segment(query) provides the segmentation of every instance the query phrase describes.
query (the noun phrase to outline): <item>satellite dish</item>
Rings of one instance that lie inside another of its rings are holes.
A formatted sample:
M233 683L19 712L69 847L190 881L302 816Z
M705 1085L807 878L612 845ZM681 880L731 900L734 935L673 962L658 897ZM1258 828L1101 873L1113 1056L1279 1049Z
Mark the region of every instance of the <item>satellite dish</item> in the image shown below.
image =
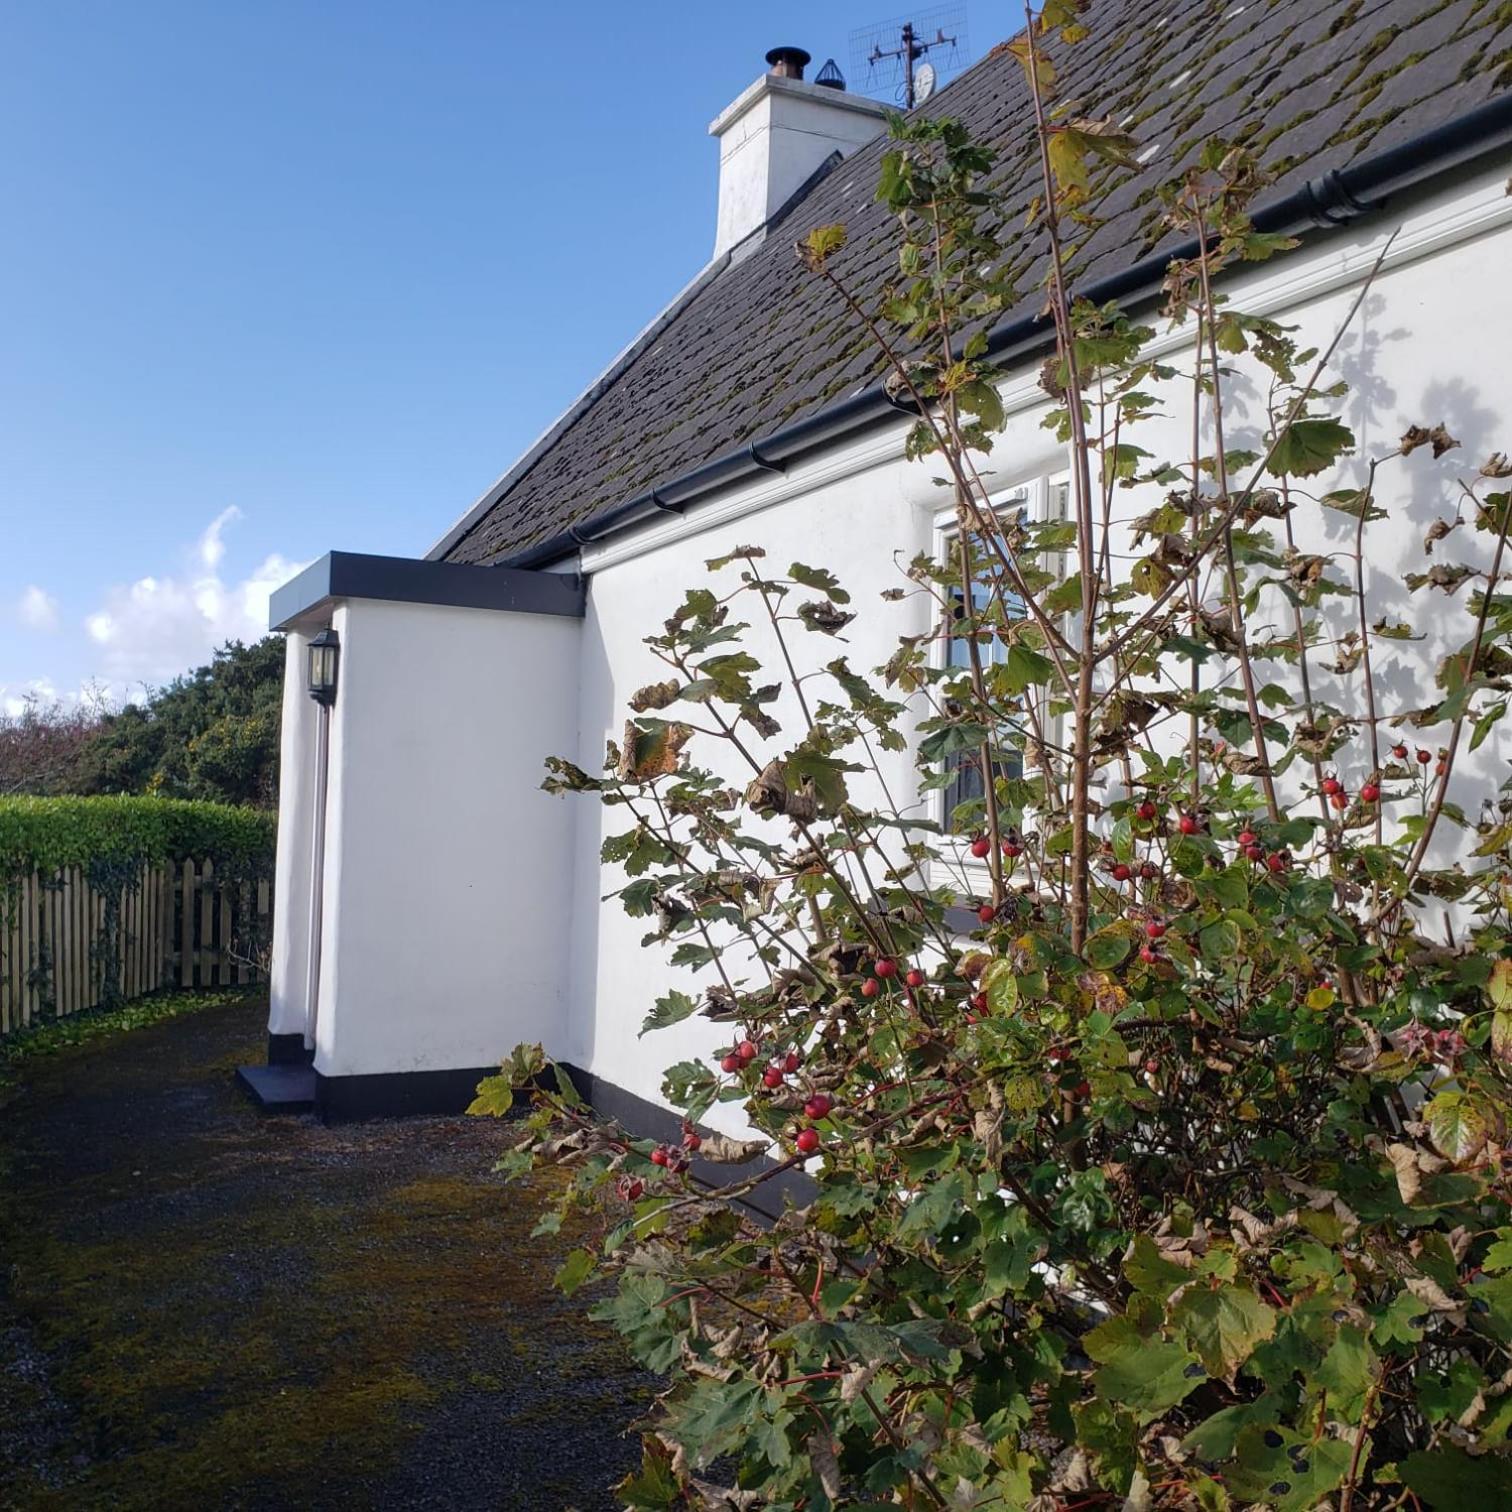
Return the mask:
M934 92L937 84L936 70L932 64L924 61L914 73L914 104L922 104L930 98Z

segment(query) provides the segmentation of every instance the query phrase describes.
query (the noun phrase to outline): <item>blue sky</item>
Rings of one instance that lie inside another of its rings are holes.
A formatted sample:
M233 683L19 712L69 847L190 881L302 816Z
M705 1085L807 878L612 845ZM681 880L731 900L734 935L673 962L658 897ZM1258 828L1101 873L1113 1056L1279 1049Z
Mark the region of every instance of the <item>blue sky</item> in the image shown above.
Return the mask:
M6 309L0 352L0 707L31 685L69 695L96 678L117 694L186 669L228 635L256 633L269 585L328 548L420 554L708 257L714 230L717 159L707 122L760 72L767 47L791 41L850 70L849 32L890 13L890 2L524 6L496 0L131 0L10 0L0 8L0 186L7 217L0 258ZM973 56L990 44L985 5L974 17Z

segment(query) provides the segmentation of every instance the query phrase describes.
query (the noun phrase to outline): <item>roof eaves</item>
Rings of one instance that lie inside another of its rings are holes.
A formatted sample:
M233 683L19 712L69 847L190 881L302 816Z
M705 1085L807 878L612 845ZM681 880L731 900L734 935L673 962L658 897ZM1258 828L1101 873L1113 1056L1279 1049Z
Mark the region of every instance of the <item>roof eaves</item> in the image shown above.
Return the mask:
M497 565L537 568L562 560L583 545L637 526L661 509L681 511L704 496L850 438L913 409L893 398L885 382L877 382L830 401L809 416L746 442L729 452L499 558ZM1477 107L1392 148L1307 181L1300 188L1255 210L1256 229L1300 235L1346 227L1400 193L1425 188L1442 175L1512 150L1512 91L1504 91ZM1195 242L1160 250L1092 282L1077 293L1096 305L1117 299L1132 306L1156 297L1170 262L1196 256ZM1000 361L1024 358L1045 348L1054 335L1047 315L1038 310L1009 317L988 335L988 354Z
M660 336L704 287L729 265L738 245L710 262L674 296L667 306L626 345L578 397L546 428L506 472L497 479L424 554L427 560L441 560L530 470L538 460L555 445L562 435L608 390L643 351Z

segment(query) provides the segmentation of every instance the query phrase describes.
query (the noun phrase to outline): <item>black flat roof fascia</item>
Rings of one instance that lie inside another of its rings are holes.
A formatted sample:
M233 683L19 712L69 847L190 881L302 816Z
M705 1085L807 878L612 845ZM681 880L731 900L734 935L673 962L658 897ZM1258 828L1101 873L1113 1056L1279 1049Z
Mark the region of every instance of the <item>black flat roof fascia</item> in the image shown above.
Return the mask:
M314 614L323 604L336 599L362 599L582 618L585 612L586 584L578 574L499 566L484 566L336 551L326 554L270 596L270 630L285 630Z

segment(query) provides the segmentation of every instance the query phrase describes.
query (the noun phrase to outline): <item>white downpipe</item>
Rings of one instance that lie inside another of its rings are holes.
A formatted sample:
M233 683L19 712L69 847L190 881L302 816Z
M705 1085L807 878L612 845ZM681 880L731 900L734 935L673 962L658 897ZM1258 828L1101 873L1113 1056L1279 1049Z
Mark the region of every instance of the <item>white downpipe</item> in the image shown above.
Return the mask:
M316 767L312 823L311 875L309 898L307 1004L304 1040L306 1049L313 1051L316 1043L321 952L327 785L328 775L330 708L325 702L318 705L316 740Z

